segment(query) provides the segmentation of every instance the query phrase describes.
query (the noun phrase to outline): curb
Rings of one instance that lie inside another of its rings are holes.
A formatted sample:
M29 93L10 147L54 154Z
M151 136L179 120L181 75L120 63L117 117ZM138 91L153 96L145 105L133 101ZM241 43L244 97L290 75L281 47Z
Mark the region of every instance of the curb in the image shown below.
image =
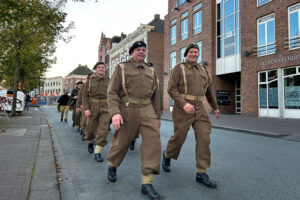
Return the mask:
M238 128L232 127L228 127L216 125L212 125L212 128L225 130L239 132L247 134L255 135L260 136L274 138L281 138L286 137L291 135L293 134L275 134L271 132L266 132L262 131L252 130ZM161 120L169 121L173 121L172 119L166 118L161 118Z

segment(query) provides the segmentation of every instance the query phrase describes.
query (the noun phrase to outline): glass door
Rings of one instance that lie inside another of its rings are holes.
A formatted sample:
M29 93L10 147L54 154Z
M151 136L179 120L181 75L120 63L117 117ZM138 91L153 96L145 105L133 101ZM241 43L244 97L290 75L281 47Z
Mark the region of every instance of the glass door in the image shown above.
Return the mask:
M258 76L259 82L259 116L274 117L280 117L279 107L278 98L278 74L277 70L271 70L269 71L259 72Z

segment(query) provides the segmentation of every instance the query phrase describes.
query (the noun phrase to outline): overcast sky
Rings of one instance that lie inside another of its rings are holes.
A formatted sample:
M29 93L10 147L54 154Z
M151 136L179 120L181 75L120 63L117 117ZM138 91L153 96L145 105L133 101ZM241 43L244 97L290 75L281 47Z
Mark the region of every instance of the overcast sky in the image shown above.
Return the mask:
M141 23L146 24L150 22L154 17L155 14L160 14L162 20L167 13L168 9L168 0L99 0L96 4L94 0L83 3L75 3L70 0L67 4L64 11L68 14L67 21L75 21L75 28L68 34L75 36L69 43L58 42L55 55L57 58L57 63L50 68L46 74L46 78L57 76L65 76L78 66L79 64L86 65L90 68L97 62L98 56L98 48L102 30L107 37L120 36L121 32L128 34L133 32L138 28Z

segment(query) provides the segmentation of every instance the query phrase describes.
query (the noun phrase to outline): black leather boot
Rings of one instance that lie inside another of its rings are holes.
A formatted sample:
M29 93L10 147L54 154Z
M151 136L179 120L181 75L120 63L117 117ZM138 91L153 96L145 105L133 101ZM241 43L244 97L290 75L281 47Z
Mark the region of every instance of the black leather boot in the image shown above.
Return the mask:
M85 134L84 131L81 137L81 140L84 141L85 141Z
M148 197L152 200L159 200L160 195L158 194L160 193L156 192L152 185L153 184L142 184L141 191L144 194L148 195Z
M130 150L134 150L135 146L135 140L134 140L132 141L131 142L129 149L130 147Z
M83 130L81 128L80 130L80 135L84 134L83 133Z
M167 158L165 155L165 150L163 153L162 168L165 170L163 171L169 172L170 170L170 166L171 158Z
M109 181L114 182L115 182L117 178L117 174L116 173L117 169L118 168L109 166L108 169L107 177Z
M73 127L75 127L75 123L73 121L72 126Z
M89 153L93 153L94 149L94 144L92 143L88 143L88 151Z
M211 188L217 188L217 185L215 181L212 181L206 173L197 173L196 176L196 181L203 184L208 187Z
M96 152L95 157L94 159L98 162L103 162L103 157L102 159L101 153L97 153Z

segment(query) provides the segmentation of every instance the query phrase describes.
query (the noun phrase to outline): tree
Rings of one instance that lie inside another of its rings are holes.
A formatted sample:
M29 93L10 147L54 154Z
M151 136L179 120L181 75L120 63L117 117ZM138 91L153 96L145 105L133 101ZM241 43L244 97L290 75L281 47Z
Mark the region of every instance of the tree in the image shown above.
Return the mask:
M0 2L0 77L2 78L6 77L6 84L13 84L14 96L13 94L12 115L16 116L16 101L18 86L20 80L25 83L25 78L31 74L37 75L41 77L42 75L54 60L51 57L55 51L55 44L59 38L60 39L67 41L71 38L63 35L74 25L71 23L66 27L63 26L67 14L62 11L62 9L67 1L68 0L6 0Z

